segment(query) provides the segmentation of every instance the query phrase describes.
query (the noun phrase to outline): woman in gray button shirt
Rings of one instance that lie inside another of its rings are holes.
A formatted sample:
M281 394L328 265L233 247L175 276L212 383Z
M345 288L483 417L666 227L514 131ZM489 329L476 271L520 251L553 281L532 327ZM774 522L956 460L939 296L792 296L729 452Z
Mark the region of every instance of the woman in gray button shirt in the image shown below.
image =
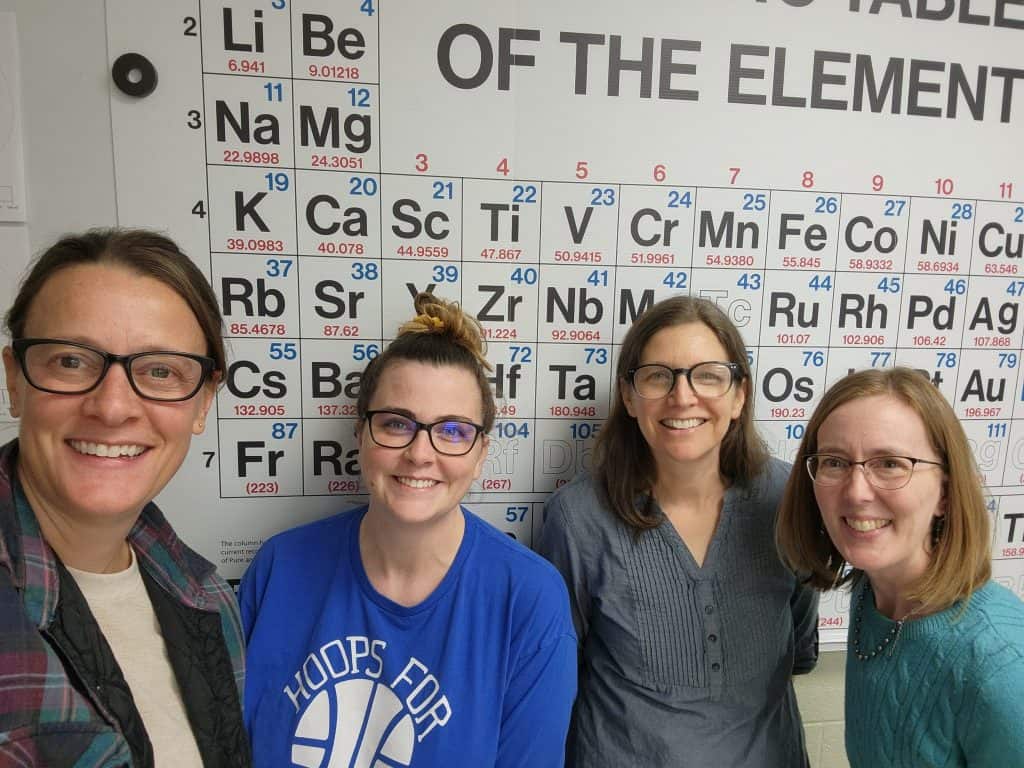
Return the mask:
M712 302L689 297L675 297L659 302L638 319L625 338L617 366L616 397L597 444L593 471L560 488L547 502L540 551L559 568L568 585L580 648L580 681L567 752L567 765L582 768L756 768L793 768L807 764L801 721L790 677L812 670L817 658L817 597L781 563L774 545L772 524L790 466L770 458L754 427L751 378L746 348L736 328Z

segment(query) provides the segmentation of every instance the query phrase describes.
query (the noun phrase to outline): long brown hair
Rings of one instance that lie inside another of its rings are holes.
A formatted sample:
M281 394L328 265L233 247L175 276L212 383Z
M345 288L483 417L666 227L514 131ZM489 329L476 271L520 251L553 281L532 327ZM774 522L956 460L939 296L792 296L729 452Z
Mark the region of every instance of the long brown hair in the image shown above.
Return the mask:
M809 584L824 591L861 576L860 570L845 571L846 562L825 531L806 465L807 457L817 451L819 429L828 416L839 407L856 399L878 396L892 397L912 408L920 418L933 449L945 466L946 506L944 530L934 546L928 566L906 597L933 610L941 610L968 596L991 577L989 521L977 468L966 435L950 404L924 374L909 368L900 367L885 369L867 369L845 376L827 391L809 421L779 508L776 529L777 546L792 569L810 574Z
M693 323L701 323L711 330L726 351L729 361L741 366L741 374L736 386L743 387L746 397L739 417L732 422L721 444L719 462L720 473L729 483L745 486L761 471L768 459L767 450L753 423L753 395L747 350L739 332L725 314L709 300L685 296L675 296L656 303L636 320L625 336L617 365L613 399L609 416L599 435L595 449L595 473L607 502L621 520L638 533L656 527L661 519L654 513L651 493L657 478L657 467L652 453L635 420L624 407L621 388L630 387L628 371L638 366L647 344L655 334L663 329Z

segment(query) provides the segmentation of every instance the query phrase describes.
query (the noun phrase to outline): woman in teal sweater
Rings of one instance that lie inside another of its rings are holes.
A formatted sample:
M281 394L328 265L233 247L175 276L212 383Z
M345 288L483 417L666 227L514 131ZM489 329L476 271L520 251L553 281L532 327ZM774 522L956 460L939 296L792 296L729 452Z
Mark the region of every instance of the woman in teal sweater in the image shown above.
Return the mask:
M951 407L925 376L907 368L859 371L837 382L826 394L810 420L779 510L776 539L791 568L811 573L810 584L822 590L853 584L846 678L846 748L852 768L1024 766L1024 604L1013 593L991 581L989 517L968 441Z

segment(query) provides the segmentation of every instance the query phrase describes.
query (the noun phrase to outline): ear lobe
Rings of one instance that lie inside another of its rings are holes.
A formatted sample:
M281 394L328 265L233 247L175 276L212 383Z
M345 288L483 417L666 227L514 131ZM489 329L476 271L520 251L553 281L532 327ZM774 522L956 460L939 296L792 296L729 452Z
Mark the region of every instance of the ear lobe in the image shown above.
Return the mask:
M633 394L631 387L626 383L620 381L619 389L622 402L629 416L636 418L636 415L633 408Z
M20 418L20 403L21 397L20 389L22 385L20 367L17 362L10 346L5 346L2 353L6 382L6 386L10 405L9 407L10 415L15 418Z
M202 434L205 428L205 421L214 399L216 390L217 378L212 378L209 382L203 386L200 396L202 399L199 408L199 410L193 423L193 434L198 435Z
M476 463L474 470L473 480L477 480L482 473L482 469L489 453L490 437L485 434L480 437L481 443L481 448L480 455Z
M739 418L745 405L747 397L746 387L741 383L737 390L737 396L734 403L731 419L734 421Z

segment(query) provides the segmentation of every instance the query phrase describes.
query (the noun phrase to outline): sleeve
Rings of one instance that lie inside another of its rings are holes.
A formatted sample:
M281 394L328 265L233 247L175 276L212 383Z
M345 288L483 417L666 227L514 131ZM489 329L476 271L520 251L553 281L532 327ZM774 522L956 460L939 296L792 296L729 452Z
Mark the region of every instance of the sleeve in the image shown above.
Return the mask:
M1003 768L1007 766L1024 766L1024 728L1020 727L1024 720L1024 697L1020 694L1024 685L1024 664L1018 653L1009 663L999 665L998 671L989 674L983 684L978 687L973 709L962 734L962 747L969 768Z
M264 575L266 571L265 561L270 558L269 549L265 544L250 563L243 576L239 586L238 597L243 633L246 643L250 640L252 630L258 614L263 592L266 582Z
M513 672L505 696L495 768L563 768L566 740L573 704L577 691L576 640L568 625L567 607L562 597L562 630L531 655L520 661Z
M794 642L794 657L792 674L797 675L806 674L812 671L816 666L819 654L819 637L818 624L819 592L806 584L808 574L794 573L794 585L789 602L793 624ZM793 468L791 464L777 459L772 459L766 474L766 485L771 503L773 526L784 489Z
M810 673L817 664L819 652L818 612L819 600L819 592L804 583L804 577L796 573L796 583L790 599L790 605L794 629L794 654L793 675Z
M544 507L544 522L540 539L536 548L539 554L552 563L561 574L568 588L571 617L581 649L588 631L591 598L586 576L585 562L579 547L580 540L572 525L569 515L564 505L562 493L550 496Z

